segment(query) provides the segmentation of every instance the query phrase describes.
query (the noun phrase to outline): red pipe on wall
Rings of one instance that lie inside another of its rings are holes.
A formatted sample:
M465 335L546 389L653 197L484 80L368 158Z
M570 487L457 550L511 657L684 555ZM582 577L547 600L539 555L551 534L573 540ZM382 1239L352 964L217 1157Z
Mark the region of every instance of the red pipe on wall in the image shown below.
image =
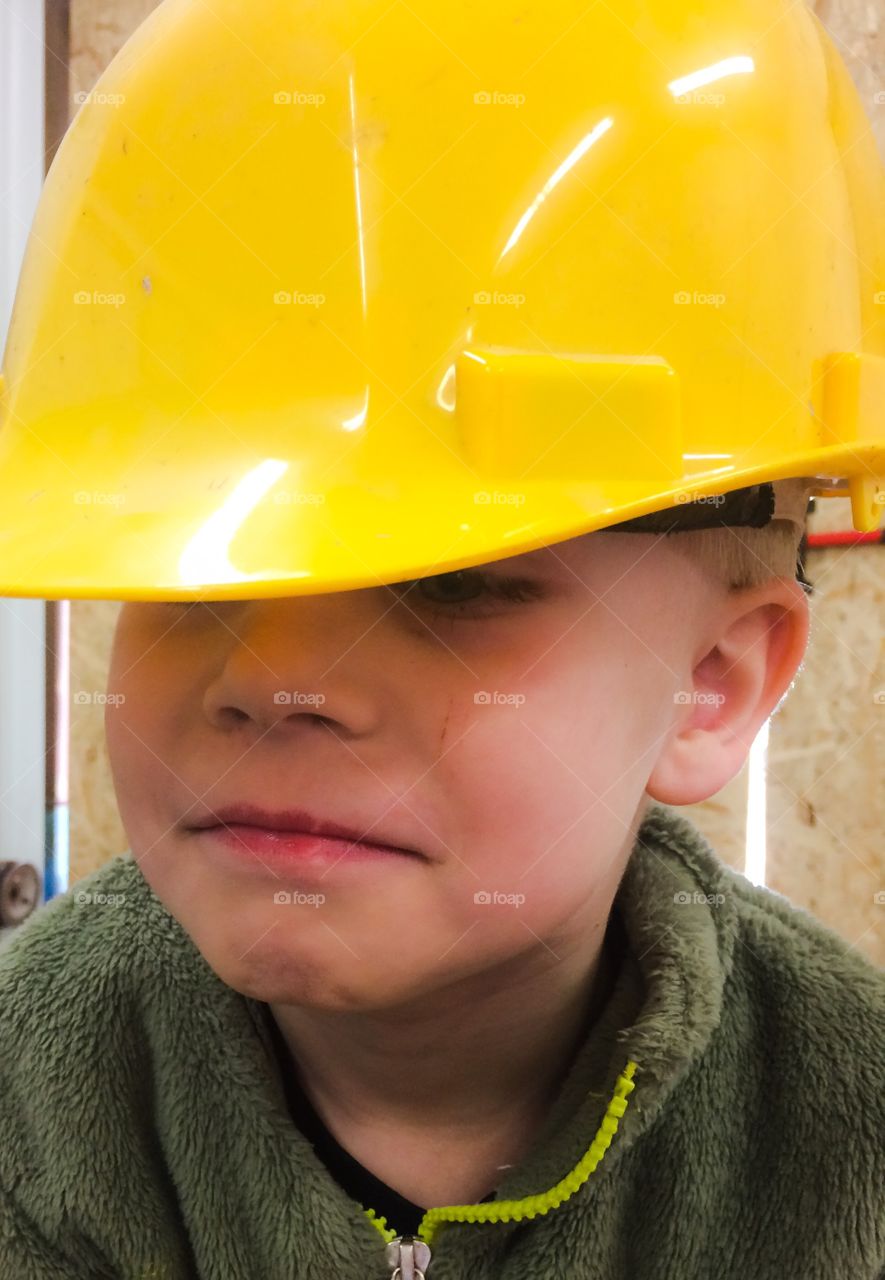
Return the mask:
M820 533L810 533L806 535L806 543L809 548L859 544L870 544L874 543L885 544L885 528L869 532L851 531L835 531Z

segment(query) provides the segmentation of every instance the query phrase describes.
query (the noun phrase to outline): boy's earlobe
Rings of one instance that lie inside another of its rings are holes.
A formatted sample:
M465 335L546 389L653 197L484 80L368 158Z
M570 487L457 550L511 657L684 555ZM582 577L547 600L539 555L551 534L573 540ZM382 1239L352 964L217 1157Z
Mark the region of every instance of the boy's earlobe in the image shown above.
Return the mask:
M807 645L810 620L806 594L797 581L783 577L736 595L728 606L718 640L694 667L690 687L674 692L674 723L646 784L646 792L656 801L677 806L701 802L720 791L742 768L758 732L786 694L800 667Z

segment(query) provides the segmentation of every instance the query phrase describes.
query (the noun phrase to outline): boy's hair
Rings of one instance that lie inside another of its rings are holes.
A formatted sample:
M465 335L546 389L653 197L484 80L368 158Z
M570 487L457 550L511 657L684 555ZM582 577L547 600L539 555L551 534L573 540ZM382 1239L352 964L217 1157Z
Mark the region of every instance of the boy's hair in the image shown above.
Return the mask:
M804 534L810 484L804 478L774 482L775 500L775 518L762 527L729 526L680 531L667 535L672 546L684 553L731 593L760 585L775 577L797 578L800 544Z
M723 583L730 593L762 584L774 577L796 577L802 530L792 521L775 519L763 528L726 527L684 531L671 536L671 545L685 554L716 580Z

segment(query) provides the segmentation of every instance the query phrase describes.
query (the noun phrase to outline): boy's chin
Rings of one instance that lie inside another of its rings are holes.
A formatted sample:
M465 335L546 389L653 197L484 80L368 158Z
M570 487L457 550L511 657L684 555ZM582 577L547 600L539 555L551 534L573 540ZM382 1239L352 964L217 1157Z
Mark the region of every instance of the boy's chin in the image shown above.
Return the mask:
M207 963L224 983L242 995L261 1002L306 1007L342 1012L366 1012L374 1008L381 1008L397 1002L395 975L381 972L350 954L336 960L290 943L288 948L272 943L269 935L247 951L231 944L230 936L216 943L194 939ZM401 994L404 999L414 998L415 993L411 988ZM378 1004L378 991L386 992L383 1004Z

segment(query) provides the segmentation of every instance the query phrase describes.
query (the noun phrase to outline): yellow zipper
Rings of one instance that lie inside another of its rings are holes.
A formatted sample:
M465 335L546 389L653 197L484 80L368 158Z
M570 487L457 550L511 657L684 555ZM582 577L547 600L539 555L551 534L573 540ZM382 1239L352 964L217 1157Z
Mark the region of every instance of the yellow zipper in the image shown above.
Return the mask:
M576 1192L596 1169L617 1131L619 1121L626 1111L628 1097L635 1087L633 1076L639 1065L631 1058L617 1079L613 1094L595 1137L579 1162L566 1176L546 1192L516 1200L429 1208L420 1222L416 1236L397 1236L396 1232L386 1226L386 1220L368 1207L363 1211L380 1233L387 1244L386 1260L392 1269L392 1280L423 1280L431 1258L430 1246L440 1224L452 1221L469 1222L514 1221L534 1218L558 1206Z

